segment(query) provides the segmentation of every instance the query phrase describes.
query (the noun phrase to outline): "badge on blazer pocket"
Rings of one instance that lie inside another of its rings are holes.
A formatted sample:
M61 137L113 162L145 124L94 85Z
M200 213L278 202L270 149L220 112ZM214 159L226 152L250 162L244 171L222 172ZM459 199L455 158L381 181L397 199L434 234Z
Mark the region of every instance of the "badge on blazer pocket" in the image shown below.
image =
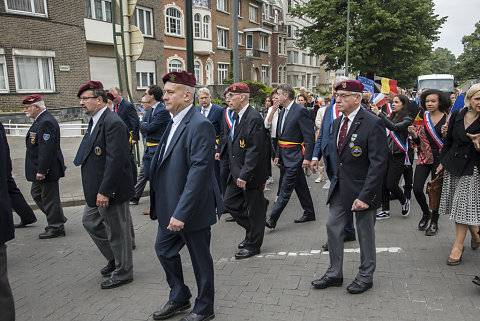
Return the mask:
M103 155L102 154L102 151L100 147L98 146L96 146L94 150L96 155L99 156Z
M362 149L358 146L354 146L351 150L351 154L355 157L360 157L362 154Z
M246 147L245 142L244 140L240 139L239 142L240 148L242 148L242 149Z

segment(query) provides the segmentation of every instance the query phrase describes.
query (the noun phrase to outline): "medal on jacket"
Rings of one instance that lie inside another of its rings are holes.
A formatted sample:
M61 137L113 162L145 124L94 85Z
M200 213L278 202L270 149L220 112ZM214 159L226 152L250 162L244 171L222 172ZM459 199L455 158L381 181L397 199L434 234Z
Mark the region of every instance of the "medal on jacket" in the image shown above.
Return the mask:
M350 143L349 144L349 148L353 148L354 146L354 141L356 140L357 136L357 134L355 133L353 134L352 134Z
M241 139L239 140L240 148L244 149L242 148L245 148L245 141Z
M37 133L33 132L30 132L30 138L32 146L34 143L35 145L35 141Z

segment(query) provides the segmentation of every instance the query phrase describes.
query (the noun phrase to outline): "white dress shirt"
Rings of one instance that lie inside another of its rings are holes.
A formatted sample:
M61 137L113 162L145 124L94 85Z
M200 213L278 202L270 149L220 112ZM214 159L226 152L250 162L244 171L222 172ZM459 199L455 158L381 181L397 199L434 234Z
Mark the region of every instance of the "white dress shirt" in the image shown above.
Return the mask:
M164 150L164 154L165 153L175 132L178 127L179 123L183 120L184 117L192 107L194 105L192 104L178 113L177 115L172 118L173 122L172 126L170 130Z
M92 120L93 122L91 130L89 134L91 134L93 131L99 119L103 114L108 107L106 106L105 106L94 115L92 116Z
M340 134L340 129L342 126L344 121L344 117L348 117L349 121L348 122L347 133L348 133L355 117L358 112L360 108L360 106L358 106L354 111L347 116L344 114L340 122L340 125L339 130L337 134L336 141L336 146L338 146L338 141ZM344 145L346 143L345 141Z
M205 109L202 105L201 109L201 113L206 117L208 117L210 111L212 106L212 103L210 103L209 106L208 105Z

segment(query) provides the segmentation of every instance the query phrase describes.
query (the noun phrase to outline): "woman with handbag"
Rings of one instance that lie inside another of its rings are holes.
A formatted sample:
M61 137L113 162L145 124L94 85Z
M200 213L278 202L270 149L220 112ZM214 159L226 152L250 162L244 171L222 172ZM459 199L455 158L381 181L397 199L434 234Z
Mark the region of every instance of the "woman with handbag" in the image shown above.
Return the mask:
M447 262L448 265L456 265L460 264L464 250L464 241L469 230L471 234L471 249L476 250L480 245L480 238L478 234L480 223L480 178L479 174L480 156L480 84L476 84L470 88L465 97L465 103L467 107L453 112L447 126L442 129L446 132L445 143L440 156L440 163L436 172L444 171L444 179L439 210L440 214L450 214L450 219L455 221L456 239Z
M372 106L371 111L382 119L388 131L388 165L387 174L384 180L382 190L382 210L377 214L376 219L381 220L390 218L390 192L400 201L402 207L402 217L408 217L410 210L410 203L399 186L399 182L406 166L411 166L411 161L408 156L408 127L412 124L412 120L409 116L409 100L407 96L403 95L397 95L393 97L392 106L392 112L391 116L387 116L376 106Z
M417 149L417 154L418 158L415 169L413 189L415 197L423 213L422 217L418 224L418 230L425 231L425 235L432 236L438 234L438 221L439 215L437 210L430 211L424 191L425 183L430 174L432 180L436 178L435 171L439 163L439 157L443 144L441 130L447 119L447 114L445 113L451 104L449 97L439 90L429 89L422 93L420 100L422 110L414 121L414 126L410 126L408 130L412 137L412 146ZM423 113L423 120L419 120L419 116Z

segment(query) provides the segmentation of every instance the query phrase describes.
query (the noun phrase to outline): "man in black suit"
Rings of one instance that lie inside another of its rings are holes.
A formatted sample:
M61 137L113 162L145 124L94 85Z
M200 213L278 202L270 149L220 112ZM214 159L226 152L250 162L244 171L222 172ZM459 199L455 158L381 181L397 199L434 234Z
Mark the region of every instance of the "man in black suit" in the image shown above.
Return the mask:
M7 321L15 321L15 314L14 301L7 274L7 259L6 242L14 238L14 229L12 211L8 189L7 181L12 175L12 168L9 149L3 125L0 123L0 315L2 320Z
M320 279L312 281L314 288L323 289L333 286L342 286L343 280L344 226L348 221L350 211L355 212L357 230L361 254L360 253L361 264L355 280L347 287L347 291L352 294L360 294L373 286L373 275L376 265L375 230L376 210L380 204L383 178L386 172L387 156L387 141L383 121L361 106L363 84L356 80L348 80L339 83L335 86L337 107L344 114L333 122L333 135L336 148L332 156L337 168L333 175L327 201L329 205L329 214L326 226L327 228L330 264L324 276Z
M315 213L312 198L308 187L303 169L308 167L312 158L314 146L314 135L313 124L308 111L306 108L294 102L295 94L293 87L287 84L283 84L277 87L277 91L279 103L284 107L279 115L277 130L278 146L274 161L274 165L279 166L283 174L280 192L268 219L266 223L267 227L272 229L276 227L277 222L282 212L286 206L294 189L296 192L304 212L300 218L295 220L295 223L301 223L315 220Z
M153 160L150 172L151 192L151 219L158 219L158 230L155 245L156 254L165 272L168 283L171 289L168 302L159 310L153 313L153 319L160 320L169 318L178 312L190 309L191 292L184 281L181 258L178 252L186 245L189 252L198 288L198 294L192 312L180 321L196 321L214 319L214 273L213 262L210 251L211 227L216 221L216 210L220 215L223 211L223 204L214 173L215 132L211 122L193 108L195 77L190 73L183 71L169 73L163 76L164 88L164 99L167 109L173 116L164 134Z
M57 121L46 109L43 99L40 95L29 95L23 101L25 114L35 120L27 133L26 140L26 147L25 170L27 181L32 182L31 193L33 199L41 211L46 214L48 226L46 227L45 232L39 235L39 239L47 239L65 235L64 224L67 220L64 215L60 199L59 188L59 181L60 177L64 177L65 171L64 159L60 146L60 129Z
M111 277L100 284L102 289L108 289L117 287L132 281L133 277L132 243L130 231L130 221L128 203L134 193L134 188L130 158L130 148L128 142L128 129L120 118L109 110L106 104L107 96L102 84L97 81L91 81L80 88L77 95L86 115L91 116L88 129L80 145L74 161L75 165L81 165L82 181L86 204L82 219L84 227L108 262L107 266L101 269L101 275Z
M114 97L113 104L114 102L113 110L124 122L127 127L129 132L132 145L136 144L139 139L139 120L135 106L130 102L123 98L121 91L118 87L112 87L109 91Z
M265 227L267 202L263 194L264 185L268 177L268 168L269 156L267 152L268 144L262 117L249 103L250 91L248 85L244 83L235 83L228 87L231 105L233 124L232 128L229 132L227 147L228 148L230 173L224 197L225 209L233 216L237 223L247 231L244 239L237 247L241 250L235 254L235 259L244 259L260 253L260 248L263 242Z
M20 190L19 190L13 177L11 175L7 180L9 196L10 196L12 207L15 212L20 216L21 220L19 223L15 224L15 228L23 228L30 224L31 224L37 221L37 219L32 209L28 204Z

